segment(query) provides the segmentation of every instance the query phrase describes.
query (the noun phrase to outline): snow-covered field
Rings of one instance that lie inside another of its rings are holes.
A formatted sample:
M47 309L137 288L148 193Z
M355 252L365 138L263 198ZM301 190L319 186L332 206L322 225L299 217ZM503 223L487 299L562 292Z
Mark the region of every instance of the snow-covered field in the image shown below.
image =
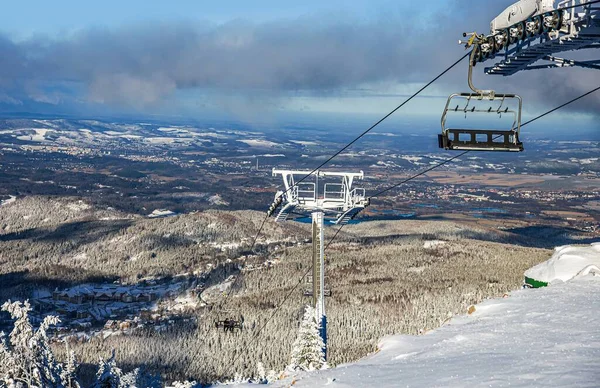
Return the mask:
M455 318L441 328L420 336L394 336L381 340L380 351L358 362L323 371L300 375L277 382L275 386L288 386L294 382L294 387L379 387L492 387L507 386L598 387L600 379L600 297L600 277L592 275L544 288L514 291L508 298L489 300L477 306L473 314Z

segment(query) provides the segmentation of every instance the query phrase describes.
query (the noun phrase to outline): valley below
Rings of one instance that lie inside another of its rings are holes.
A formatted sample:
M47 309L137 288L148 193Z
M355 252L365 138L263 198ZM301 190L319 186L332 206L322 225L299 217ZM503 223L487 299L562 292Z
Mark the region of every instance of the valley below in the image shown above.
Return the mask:
M60 317L60 323L49 330L53 349L62 361L72 349L80 363L78 374L84 384L93 381L98 359L110 357L114 349L116 362L125 372L140 367L143 374L160 376L163 381L190 380L206 383L256 375L258 362L278 373L286 367L308 297L312 247L310 223L265 221L265 210L282 184L271 173L272 167L310 169L343 145L344 135L335 140L325 132L303 128L287 128L285 132L193 125L58 119L3 119L0 134L0 301L29 300L34 326L50 314ZM380 195L350 225L326 227L326 268L328 336L328 363L332 366L354 361L376 351L379 339L392 334L422 335L487 298L500 297L522 285L524 270L549 258L555 245L586 244L600 239L600 152L598 140L555 142L539 139L528 142L529 151L516 156L471 154ZM358 147L340 155L327 169L364 171L365 179L355 183L369 196L441 162L450 155L433 148L432 136L412 135L413 148L407 150L403 137L384 132L370 135ZM1 313L0 330L9 331L12 325L9 314ZM240 327L224 328L224 321L240 322Z

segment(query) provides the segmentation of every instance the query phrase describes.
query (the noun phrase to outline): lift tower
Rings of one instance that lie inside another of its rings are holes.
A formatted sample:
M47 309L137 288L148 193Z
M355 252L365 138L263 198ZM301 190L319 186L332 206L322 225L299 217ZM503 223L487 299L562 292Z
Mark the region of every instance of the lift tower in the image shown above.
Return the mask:
M327 323L325 307L325 297L330 295L332 291L325 289L325 250L324 231L325 223L342 225L347 223L351 220L370 203L363 188L353 188L354 179L364 179L364 173L345 172L285 170L273 169L272 176L282 176L285 190L276 192L274 203L269 208L268 215L274 217L278 223L287 220L306 219L310 217L312 225L312 290L303 292L307 296L311 296L316 315L316 319L320 322L321 330L320 334L325 345L324 354L327 355ZM310 177L315 181L296 180L297 176ZM323 182L320 187L320 179L324 181L335 179L337 182Z

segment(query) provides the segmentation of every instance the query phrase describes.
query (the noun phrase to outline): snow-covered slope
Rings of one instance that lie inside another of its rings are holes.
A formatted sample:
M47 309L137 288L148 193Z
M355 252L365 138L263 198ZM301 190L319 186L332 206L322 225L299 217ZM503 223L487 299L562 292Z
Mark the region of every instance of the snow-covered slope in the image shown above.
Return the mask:
M319 386L338 387L448 387L531 386L597 387L600 383L600 285L600 277L589 276L545 288L514 291L508 298L490 300L478 305L472 315L455 318L441 328L421 336L392 336L381 341L379 352L360 361L333 369L300 375L277 382L275 386L290 386L295 378L294 387L315 387Z
M525 272L525 276L530 279L540 282L549 283L558 280L567 281L578 276L584 276L588 273L593 270L600 272L600 242L593 243L589 246L567 246L557 247L554 254L548 261L541 263Z

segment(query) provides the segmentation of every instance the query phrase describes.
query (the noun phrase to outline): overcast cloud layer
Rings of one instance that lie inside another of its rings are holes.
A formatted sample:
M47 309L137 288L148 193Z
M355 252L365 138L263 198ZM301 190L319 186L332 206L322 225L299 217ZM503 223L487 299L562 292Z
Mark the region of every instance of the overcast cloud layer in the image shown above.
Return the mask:
M486 2L457 0L454 8L446 12L431 14L416 14L409 11L397 13L370 20L360 20L347 16L326 15L259 24L237 21L216 25L187 22L175 23L152 23L112 29L92 28L56 38L38 35L17 43L0 34L0 103L17 105L32 101L50 104L60 104L77 102L127 107L138 109L152 109L168 102L175 92L193 89L254 94L282 95L299 90L326 95L371 84L381 85L426 82L463 53L456 41L461 31L477 28L484 32L492 17L490 8L501 10L513 1L496 1L493 8ZM551 107L592 88L599 78L594 70L557 69L525 73L510 78L477 76L477 81L486 83L485 87L499 87L501 91L522 93L538 104ZM441 87L456 91L466 88L466 61L461 68L442 80ZM600 104L600 95L584 100L573 109L596 113Z

